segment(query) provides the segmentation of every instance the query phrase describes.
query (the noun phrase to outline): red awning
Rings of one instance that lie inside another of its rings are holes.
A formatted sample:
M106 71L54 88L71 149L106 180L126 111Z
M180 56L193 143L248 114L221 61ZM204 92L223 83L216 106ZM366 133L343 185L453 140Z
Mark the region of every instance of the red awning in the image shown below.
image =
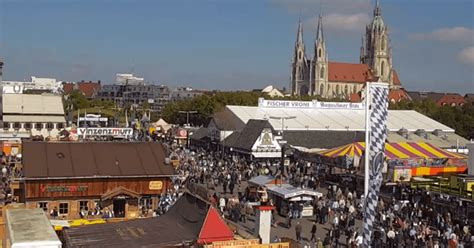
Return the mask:
M216 241L224 241L233 240L234 235L231 229L227 225L215 208L211 206L208 210L208 212L200 231L198 239L198 244L209 244Z

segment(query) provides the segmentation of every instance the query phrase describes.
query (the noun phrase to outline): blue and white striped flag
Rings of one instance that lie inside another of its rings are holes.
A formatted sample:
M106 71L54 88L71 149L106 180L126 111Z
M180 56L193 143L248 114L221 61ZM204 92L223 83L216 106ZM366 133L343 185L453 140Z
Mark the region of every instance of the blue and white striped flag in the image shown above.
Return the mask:
M376 209L378 201L378 196L382 181L382 171L384 160L384 156L385 142L387 138L387 130L386 126L388 113L388 94L389 90L387 84L379 83L370 83L370 104L369 143L365 152L369 151L369 182L368 193L365 199L365 205L363 229L363 244L366 248L371 247L372 235L374 227L374 222L376 215Z

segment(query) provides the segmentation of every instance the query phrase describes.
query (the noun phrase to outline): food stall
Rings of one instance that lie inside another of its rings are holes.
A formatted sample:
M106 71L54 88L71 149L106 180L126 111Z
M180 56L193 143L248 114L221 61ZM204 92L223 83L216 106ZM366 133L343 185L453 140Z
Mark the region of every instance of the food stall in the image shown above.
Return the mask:
M315 199L323 196L323 194L314 190L298 188L292 186L288 184L283 184L281 185L277 185L267 186L267 190L270 198L274 203L276 207L278 212L282 215L287 215L289 208L291 202L303 204L303 208L302 217L311 217L313 214L313 210L312 201Z

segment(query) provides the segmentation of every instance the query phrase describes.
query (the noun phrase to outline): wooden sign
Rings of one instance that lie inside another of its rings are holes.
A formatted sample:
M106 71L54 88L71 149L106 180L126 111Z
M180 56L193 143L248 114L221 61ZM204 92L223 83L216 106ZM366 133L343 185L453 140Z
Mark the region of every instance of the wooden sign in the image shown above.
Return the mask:
M161 181L150 181L149 184L149 189L152 190L161 190L163 187L163 182Z

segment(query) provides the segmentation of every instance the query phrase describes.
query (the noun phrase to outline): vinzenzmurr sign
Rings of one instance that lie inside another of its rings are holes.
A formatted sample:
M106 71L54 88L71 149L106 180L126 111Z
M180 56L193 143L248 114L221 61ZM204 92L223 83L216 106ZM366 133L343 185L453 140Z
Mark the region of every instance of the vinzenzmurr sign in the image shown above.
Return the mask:
M130 136L134 133L132 128L79 128L78 127L77 132L78 135L93 136Z

